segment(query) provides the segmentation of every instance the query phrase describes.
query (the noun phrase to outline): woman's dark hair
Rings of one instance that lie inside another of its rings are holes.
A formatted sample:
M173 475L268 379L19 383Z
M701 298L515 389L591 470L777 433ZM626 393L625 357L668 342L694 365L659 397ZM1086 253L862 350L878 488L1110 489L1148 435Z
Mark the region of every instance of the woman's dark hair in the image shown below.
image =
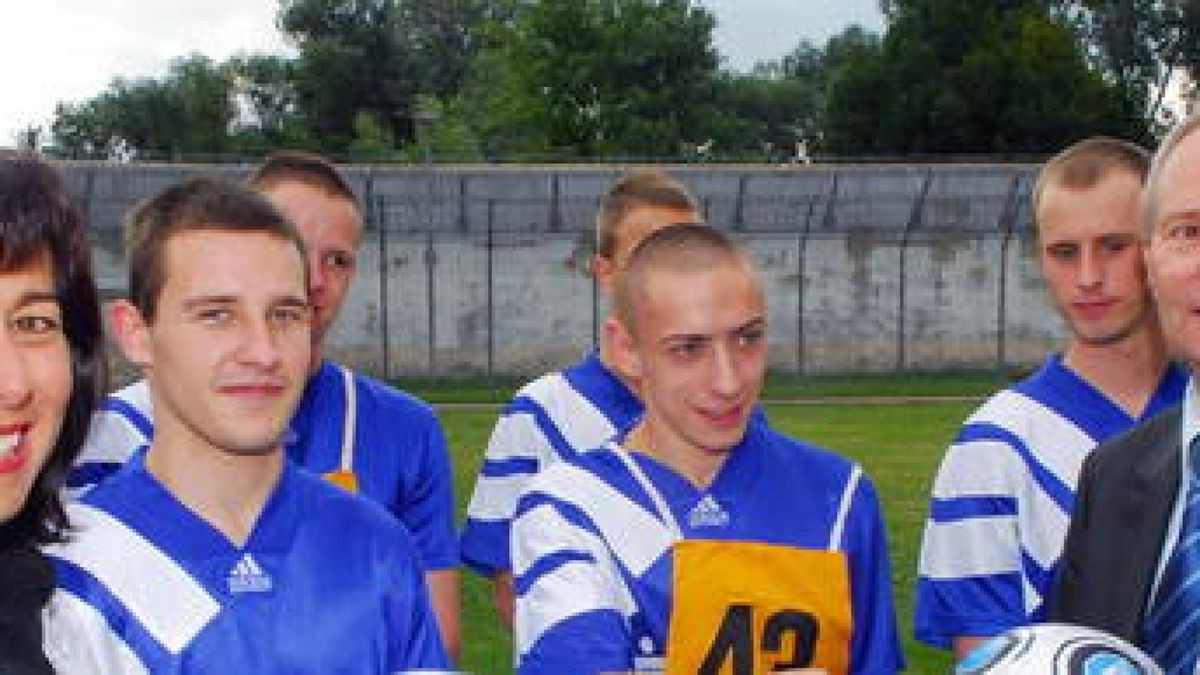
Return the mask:
M103 351L103 333L98 296L92 271L90 245L84 222L55 171L46 163L30 155L0 156L0 273L22 269L44 254L51 260L55 295L61 309L64 331L71 355L72 389L58 438L24 505L12 519L0 525L0 549L63 540L68 526L60 494L67 475L87 435L91 417L106 382L106 364Z

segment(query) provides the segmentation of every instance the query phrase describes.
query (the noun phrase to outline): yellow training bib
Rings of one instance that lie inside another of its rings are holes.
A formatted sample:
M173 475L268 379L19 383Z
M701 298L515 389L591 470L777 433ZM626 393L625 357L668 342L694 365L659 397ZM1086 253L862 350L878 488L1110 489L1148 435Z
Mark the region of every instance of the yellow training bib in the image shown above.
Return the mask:
M665 675L750 675L803 667L823 668L831 675L842 675L848 671L853 618L846 556L840 551L808 550L773 544L708 540L682 540L673 545L673 603L666 655Z

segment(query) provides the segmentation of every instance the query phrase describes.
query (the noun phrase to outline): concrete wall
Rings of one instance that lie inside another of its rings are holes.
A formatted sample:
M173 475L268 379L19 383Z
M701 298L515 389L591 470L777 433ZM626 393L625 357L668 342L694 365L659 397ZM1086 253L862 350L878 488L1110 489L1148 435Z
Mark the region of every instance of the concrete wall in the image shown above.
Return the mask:
M1062 328L1043 293L1034 255L1028 194L1034 168L1014 165L799 167L671 167L698 195L712 224L729 230L754 256L762 269L768 296L773 368L793 372L880 371L1033 366L1062 339ZM432 374L533 373L571 361L591 346L601 314L586 267L595 202L620 171L616 167L456 168L346 168L369 209L369 228L360 259L360 272L331 345L337 357L385 375ZM111 296L125 286L118 227L121 214L135 201L186 175L213 171L240 178L248 167L68 165L63 165L96 230L96 257L101 285Z

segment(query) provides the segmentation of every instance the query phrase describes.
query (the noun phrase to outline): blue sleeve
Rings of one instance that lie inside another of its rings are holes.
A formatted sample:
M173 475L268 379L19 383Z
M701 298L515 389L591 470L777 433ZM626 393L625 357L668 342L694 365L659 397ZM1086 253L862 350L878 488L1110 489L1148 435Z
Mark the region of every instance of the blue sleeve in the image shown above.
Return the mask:
M935 647L951 650L954 638L967 636L986 637L1000 634L1012 628L1027 624L1030 620L1023 610L1022 581L1019 574L1011 574L955 579L934 579L924 576L918 577L914 607L914 634L918 640ZM964 608L976 608L973 612Z
M632 658L628 648L630 639L619 613L609 610L600 610L577 615L560 622L545 632L521 658L517 670L520 675L563 675L567 673L582 675L629 672L633 670Z
M406 453L411 453L409 461L418 461L411 488L405 492L398 516L412 534L425 568L431 570L453 569L458 566L458 550L453 523L454 513L453 481L446 440L439 421L431 410L426 410L419 440L419 448L400 449Z
M518 672L524 675L551 675L626 672L633 670L632 639L625 617L621 614L618 589L614 587L619 575L593 524L571 504L555 496L571 488L564 477L552 488L542 493L537 482L519 499L517 514L512 526L512 554L516 600L515 617L515 648L518 654ZM559 477L542 474L541 484Z
M893 601L891 572L885 525L875 488L865 473L861 478L852 505L844 547L850 558L851 589L854 623L853 636L851 642L851 674L872 675L892 674L904 668L904 659L899 640Z
M449 664L429 600L423 575L415 559L416 552L406 545L407 549L394 557L392 587L395 591L388 595L388 637L389 653L387 671L392 673L423 669L448 669Z
M511 522L516 510L517 494L538 473L548 458L556 455L568 446L539 404L531 398L519 395L504 408L492 431L468 506L460 547L462 562L476 571L488 577L511 569L509 550Z
M1037 612L1031 617L1025 608L1023 574L1048 584L1052 570L1042 570L1022 548L1017 515L1021 509L1021 490L1015 486L1026 480L1024 464L1013 463L1017 453L1009 432L987 421L965 424L944 456L934 479L933 494L922 539L914 608L914 631L916 639L933 646L950 650L956 637L989 637L1037 619Z

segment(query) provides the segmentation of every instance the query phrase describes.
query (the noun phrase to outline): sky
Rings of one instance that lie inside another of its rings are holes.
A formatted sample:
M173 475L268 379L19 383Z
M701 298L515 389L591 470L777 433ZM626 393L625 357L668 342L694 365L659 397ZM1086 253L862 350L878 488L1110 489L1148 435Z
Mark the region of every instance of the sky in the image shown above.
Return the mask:
M238 52L292 53L290 48L273 24L278 0L4 0L0 15L0 108L0 147L12 145L18 131L34 124L48 129L56 102L80 102L101 93L115 77L161 77L172 58L199 51L219 62ZM884 25L876 0L698 0L717 15L715 42L727 68L746 72L755 62L779 58L804 38L819 45L854 22L879 33Z

